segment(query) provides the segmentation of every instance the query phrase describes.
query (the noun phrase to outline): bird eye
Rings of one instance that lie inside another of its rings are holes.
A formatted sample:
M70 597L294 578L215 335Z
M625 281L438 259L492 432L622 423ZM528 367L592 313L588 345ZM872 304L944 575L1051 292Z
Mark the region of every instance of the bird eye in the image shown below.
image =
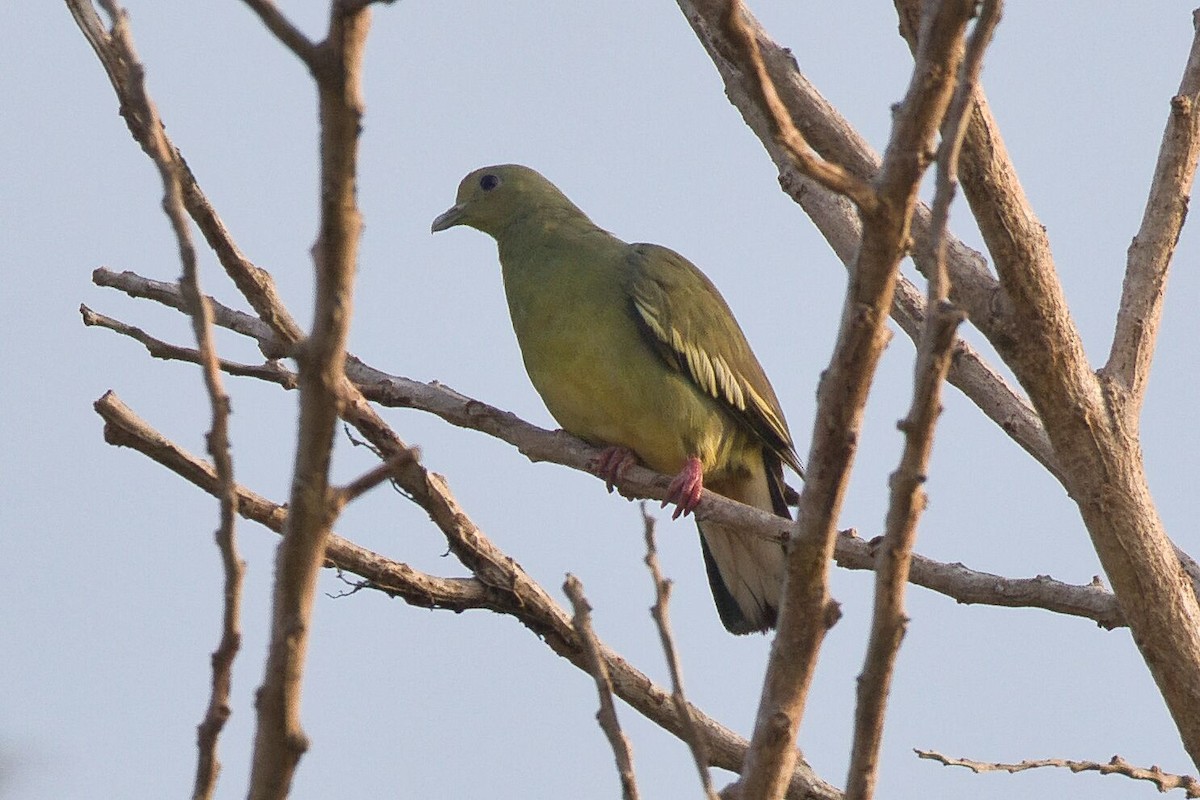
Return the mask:
M499 178L493 174L485 174L480 179L479 184L482 190L486 192L492 190L498 186L500 182Z

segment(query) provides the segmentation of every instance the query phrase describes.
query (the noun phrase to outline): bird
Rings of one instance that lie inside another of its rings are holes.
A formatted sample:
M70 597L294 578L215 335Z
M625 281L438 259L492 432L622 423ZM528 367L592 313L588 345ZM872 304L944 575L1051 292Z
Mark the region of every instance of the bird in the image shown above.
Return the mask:
M675 504L674 519L696 510L703 488L789 519L783 465L803 479L803 470L776 393L725 300L710 279L682 255L661 245L625 242L600 227L539 172L523 165L507 164L479 168L461 180L454 205L432 221L433 234L459 225L474 228L495 238L512 325L530 381L562 429L602 449L590 466L610 488L634 462L673 477L663 504ZM710 520L697 521L706 571L720 621L734 635L768 631L776 625L786 568L784 544L752 536Z

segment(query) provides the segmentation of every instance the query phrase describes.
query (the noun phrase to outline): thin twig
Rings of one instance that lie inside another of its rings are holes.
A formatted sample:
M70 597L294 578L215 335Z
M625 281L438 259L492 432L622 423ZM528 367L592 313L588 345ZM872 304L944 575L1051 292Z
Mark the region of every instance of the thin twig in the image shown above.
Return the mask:
M275 360L289 356L295 349L296 342L260 317L226 306L211 296L206 296L206 300L214 312L216 324L241 335L254 339L259 349L267 359ZM97 267L91 275L94 285L120 290L131 297L148 299L174 309L183 310L183 301L177 283L155 280L130 271L115 272L104 267Z
M415 447L410 447L388 458L348 484L335 490L333 502L339 509L372 489L381 483L392 478L396 471L420 460L420 449Z
M635 800L639 797L630 742L622 730L615 710L612 682L601 654L601 644L591 624L591 607L584 594L582 584L576 576L568 573L563 588L573 607L572 625L581 642L588 668L596 683L600 706L596 718L613 751L620 780L624 800Z
M245 4L252 10L275 37L312 69L318 52L318 46L302 33L271 0L244 0Z
M899 427L905 434L905 444L898 469L891 475L891 495L876 573L874 612L863 670L858 679L853 742L845 793L847 800L870 800L875 793L886 708L897 656L907 625L904 601L919 519L927 503L924 489L937 419L941 411L941 389L949 368L957 328L965 315L949 301L950 280L946 264L946 237L950 205L957 188L956 166L963 137L963 119L968 110L986 50L1000 15L1000 0L985 0L982 12L969 38L956 86L943 123L943 138L939 151L930 245L934 269L929 280L927 303L928 314L919 340L911 408Z
M142 344L153 358L201 364L201 354L197 349L180 346L166 342L147 333L142 329L96 312L84 304L80 304L80 312L84 325L104 328L128 337ZM244 364L221 358L217 362L221 371L233 376L253 378L278 385L286 389L295 389L298 385L298 375L285 367L278 361L271 360L259 365Z
M1190 775L1178 775L1164 772L1157 766L1142 768L1133 765L1116 755L1106 762L1083 761L1060 759L1049 759L1027 760L1017 763L982 762L969 759L949 757L937 752L913 749L919 758L937 761L947 766L961 766L977 773L999 771L1014 773L1037 768L1051 767L1068 769L1075 773L1087 771L1096 771L1103 775L1115 774L1154 783L1160 793L1175 789L1184 789L1187 798L1200 798L1200 780Z
M1039 608L1055 613L1086 618L1109 630L1126 626L1115 598L1097 576L1088 584L1081 585L1065 583L1044 575L1028 578L1013 578L971 569L960 563L944 563L914 553L908 579L914 584L946 596L962 604L977 604L1013 608ZM851 530L839 533L834 562L843 568L858 570L874 570L878 568L877 539L865 542Z
M672 582L664 577L658 557L655 539L655 520L648 512L646 502L642 501L639 505L644 527L644 535L647 551L645 562L650 571L655 590L655 602L651 609L660 637L661 644L668 664L672 687L672 699L678 715L683 722L684 739L692 753L705 795L710 800L718 800L709 771L709 759L706 746L693 720L683 687L681 662L674 640L669 621L669 601Z

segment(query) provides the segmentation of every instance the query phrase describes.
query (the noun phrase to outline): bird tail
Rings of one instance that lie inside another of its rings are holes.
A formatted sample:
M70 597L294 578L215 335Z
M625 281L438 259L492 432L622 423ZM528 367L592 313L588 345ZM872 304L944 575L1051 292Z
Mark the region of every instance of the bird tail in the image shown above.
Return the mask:
M707 521L698 524L704 560L713 596L721 621L730 632L736 634L764 632L775 626L786 572L786 550L781 543L751 536L725 525ZM709 488L728 497L790 519L784 497L781 462L765 451L761 471L755 470L747 477L722 482Z

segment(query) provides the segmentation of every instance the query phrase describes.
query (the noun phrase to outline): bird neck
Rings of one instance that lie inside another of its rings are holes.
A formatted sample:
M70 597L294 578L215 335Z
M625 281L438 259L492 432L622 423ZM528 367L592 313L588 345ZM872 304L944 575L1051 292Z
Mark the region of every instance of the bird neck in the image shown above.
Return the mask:
M546 206L535 206L508 219L504 226L492 233L502 248L508 243L521 241L528 242L544 242L565 237L571 238L586 234L590 231L599 229L582 211L563 198L561 204Z

